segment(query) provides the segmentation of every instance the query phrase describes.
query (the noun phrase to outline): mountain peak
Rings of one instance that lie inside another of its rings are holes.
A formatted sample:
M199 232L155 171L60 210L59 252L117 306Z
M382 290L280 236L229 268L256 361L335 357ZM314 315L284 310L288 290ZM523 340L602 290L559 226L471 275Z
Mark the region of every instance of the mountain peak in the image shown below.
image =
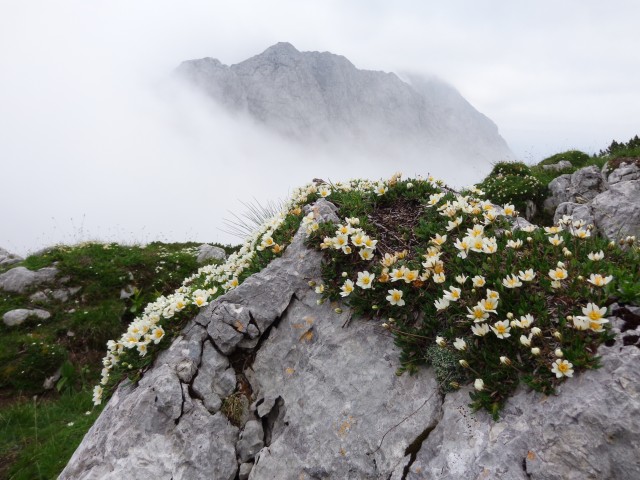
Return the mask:
M269 54L296 54L300 53L291 43L287 42L279 42L269 47L264 51L262 55Z

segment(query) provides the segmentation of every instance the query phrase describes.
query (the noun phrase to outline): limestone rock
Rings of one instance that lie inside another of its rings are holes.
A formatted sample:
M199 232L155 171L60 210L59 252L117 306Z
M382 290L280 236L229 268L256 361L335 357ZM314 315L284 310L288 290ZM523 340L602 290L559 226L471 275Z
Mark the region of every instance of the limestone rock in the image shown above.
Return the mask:
M219 247L206 244L203 244L198 247L198 252L197 261L200 265L212 259L215 260L224 261L226 258L226 254L225 250Z
M545 200L544 207L546 211L553 213L561 203L568 202L583 204L590 201L607 188L607 184L601 171L595 166L589 166L570 174L561 175L550 182L549 187L551 196Z
M204 406L212 413L216 412L220 409L223 399L232 394L236 387L236 378L235 371L230 366L228 358L218 352L210 342L205 342L202 354L202 361L198 369L198 373L193 382L193 390L203 401Z
M640 449L640 371L637 367L640 357L640 349L633 346L623 347L620 340L612 348L601 346L602 368L580 374L562 384L557 390L558 396L548 397L522 389L508 401L499 421L495 422L484 412L471 413L468 408L468 388L448 395L443 406L443 417L424 442L413 463L409 466L407 479L453 478L468 479L483 478L551 480L616 479L623 480L640 477L640 462L636 454Z
M608 179L608 183L611 185L621 182L625 181L640 180L640 167L635 164L630 164L622 163L620 167L614 170L609 174Z
M51 314L45 310L39 309L15 309L5 313L3 316L3 321L5 325L10 326L15 326L24 323L27 319L31 317L35 317L40 320L46 320L50 318Z
M577 171L571 175L562 175L553 180L549 185L552 196L545 200L545 209L554 212L554 221L559 220L564 215L571 215L577 220L585 220L588 224L592 224L596 227L596 231L610 239L617 239L630 235L640 235L640 169L635 165L628 165L624 164L608 175L609 182L604 180L605 175L594 166L587 167Z
M220 412L212 416L199 401L192 400L173 369L167 365L162 365L149 372L140 382L138 386L124 385L119 388L86 436L59 478L63 480L70 479L131 479L168 478L186 480L209 479L234 480L238 469L235 447L238 432Z
M555 171L560 171L569 168L573 167L572 166L571 162L570 162L566 160L562 160L555 164L545 165L541 166L544 170Z
M595 224L595 221L591 204L580 204L569 202L562 202L557 208L554 217L554 222L556 223L566 215L572 216L574 220L584 220L586 225L591 225Z
M249 477L253 467L253 463L242 463L239 468L238 475L238 479L241 480L247 480Z
M253 459L258 452L264 447L264 431L261 422L255 420L251 420L246 423L243 430L240 434L239 440L237 444L237 451L239 460L241 463L245 463Z
M45 284L49 284L54 281L58 271L55 267L47 267L36 271L32 271L24 267L15 267L0 275L0 289L13 293L25 293L31 288Z
M618 182L610 186L610 189L596 197L591 204L595 220L595 224L599 231L607 237L613 239L621 238L630 235L640 236L640 180Z
M265 446L258 455L250 478L297 478L303 475L313 478L386 478L403 458L407 447L439 417L441 401L432 372L426 369L413 376L395 376L398 366L398 352L382 328L359 318L343 328L349 313L337 314L329 303L317 305L315 292L307 286L305 290L299 292L258 352L249 378L257 398L257 412L267 424Z
M61 302L66 302L80 291L83 287L72 287L68 288L62 288L53 290L49 289L44 289L46 290L36 292L29 297L30 301L36 303L40 303L44 304L49 303L52 301Z
M0 266L8 266L17 263L22 262L23 258L17 255L13 254L1 247L0 248Z

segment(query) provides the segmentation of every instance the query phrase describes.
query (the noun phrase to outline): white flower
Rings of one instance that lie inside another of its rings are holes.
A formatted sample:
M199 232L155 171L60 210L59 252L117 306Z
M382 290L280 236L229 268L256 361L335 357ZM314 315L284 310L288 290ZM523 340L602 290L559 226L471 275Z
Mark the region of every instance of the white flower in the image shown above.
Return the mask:
M533 324L534 320L533 316L531 314L527 314L525 315L520 317L520 318L516 323L517 326L524 329L528 328Z
M457 339L453 342L453 346L458 350L463 351L467 348L467 344L466 343L463 339L459 338L455 338Z
M564 376L569 377L573 377L573 365L566 360L556 359L552 365L551 371L556 374L556 378L560 378Z
M522 282L514 275L508 275L507 277L502 280L502 284L507 288L513 289L522 286Z
M491 328L498 338L503 339L510 337L510 332L509 334L510 329L509 322L506 320L500 321L494 323L494 324Z
M601 287L607 285L613 278L613 276L609 275L611 276L604 277L600 274L591 274L589 278L587 281L592 284L596 286Z
M156 344L157 344L164 338L165 332L161 326L158 326L152 330L151 333L151 338L155 345Z
M450 304L448 300L444 298L440 299L438 299L434 301L434 305L438 312L439 311L444 310L449 307Z
M103 389L100 385L96 385L93 390L93 401L94 405L98 405L102 402Z
M519 271L518 278L523 281L532 281L535 277L535 273L533 269L529 269L525 271Z
M401 306L405 305L405 302L402 297L403 296L403 292L399 290L395 289L390 289L392 290L388 290L389 295L385 299L390 302L391 305L396 306Z
M375 275L371 274L367 271L362 271L364 272L358 272L358 278L356 284L358 286L363 289L370 289L372 285Z
M359 255L362 259L367 261L373 259L373 249L369 248L365 248L361 250L360 249Z
M536 347L534 347L531 349L531 353L536 356L540 354L540 348Z
M469 313L466 317L473 320L477 323L483 322L489 317L489 313L485 311L482 305L478 304L471 309L467 307Z
M549 237L548 239L551 244L555 246L558 246L562 244L564 240L556 234L553 237Z
M352 293L354 289L354 284L352 280L348 279L347 279L341 287L341 291L340 295L343 297L346 297Z
M483 337L484 336L489 333L490 329L488 324L484 323L477 325L475 324L471 326L471 329L474 335Z
M483 380L481 378L477 378L474 382L474 387L477 391L481 391L483 390L485 385L484 384Z
M437 273L433 275L433 281L436 283L441 283L445 282L446 278L444 273Z
M531 343L532 335L530 334L529 336L521 335L520 339L519 339L521 344L528 347L532 344Z
M319 195L326 198L327 197L331 194L331 189L326 185L321 185L318 190Z
M508 248L519 249L521 248L523 244L522 240L518 239L519 240L508 240L507 245Z
M462 285L463 284L465 283L468 278L466 275L460 274L462 275L457 275L455 278L456 282L457 282Z
M603 259L604 257L604 253L601 249L599 252L591 252L588 254L588 258L593 261L598 261Z
M484 277L482 276L475 276L472 278L473 286L477 288L482 287L485 285L486 281Z
M450 287L450 291L444 291L444 299L455 302L459 300L460 299L461 289L459 288L454 287Z

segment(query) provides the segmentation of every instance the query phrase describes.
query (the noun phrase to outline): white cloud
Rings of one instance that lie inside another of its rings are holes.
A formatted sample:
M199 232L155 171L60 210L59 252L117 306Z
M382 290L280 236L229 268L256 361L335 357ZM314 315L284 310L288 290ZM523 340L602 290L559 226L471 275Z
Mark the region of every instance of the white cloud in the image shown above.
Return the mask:
M485 1L419 2L354 1L172 2L165 1L55 2L43 1L5 3L0 9L0 169L3 179L0 197L0 245L21 252L55 242L96 238L141 241L157 239L231 240L218 231L227 210L242 211L237 199L249 196L263 200L285 196L287 190L314 177L340 177L364 172L340 170L341 164L317 153L315 158L260 131L208 113L209 105L166 84L167 74L183 60L213 55L228 64L239 62L278 41L290 41L300 50L328 50L348 57L357 67L391 71L420 71L434 73L454 84L473 105L495 121L516 153L529 161L570 147L595 152L613 139L625 140L636 134L640 95L636 46L640 44L640 31L636 26L640 5L634 1L597 2L593 0L522 2ZM392 173L381 166L364 173L376 177Z

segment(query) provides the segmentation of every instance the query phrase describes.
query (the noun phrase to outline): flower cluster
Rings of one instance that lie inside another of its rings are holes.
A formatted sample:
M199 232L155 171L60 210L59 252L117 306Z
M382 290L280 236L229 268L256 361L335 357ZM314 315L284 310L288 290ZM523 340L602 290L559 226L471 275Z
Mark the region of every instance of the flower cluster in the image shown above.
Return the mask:
M352 197L342 197L337 191L332 198L336 205L363 212L359 217L350 217L334 228L334 235L310 233L316 247L325 252L327 258L321 293L323 298L342 299L357 313L380 318L383 327L393 332L401 349L402 370L411 370L427 359L440 358L426 353L434 343L458 359L457 365L476 386L473 406L486 408L494 414L521 381L538 390L550 393L557 382L572 376L575 368L596 368L595 348L608 336L605 302L617 279L610 264L602 261L607 255L626 268L620 249L604 255L603 240L591 234L593 227L567 216L553 227L539 228L518 218L514 205L509 203L500 207L478 197L482 192L475 187L461 194L448 191L432 180L412 179L387 186L385 203L364 195L355 209ZM359 227L382 206L389 218L396 207L405 216L408 207L420 218L409 232L404 225L368 224L366 233ZM377 248L361 256L363 245L358 236L378 239ZM451 371L441 381L460 376ZM347 262L344 257L359 257Z

